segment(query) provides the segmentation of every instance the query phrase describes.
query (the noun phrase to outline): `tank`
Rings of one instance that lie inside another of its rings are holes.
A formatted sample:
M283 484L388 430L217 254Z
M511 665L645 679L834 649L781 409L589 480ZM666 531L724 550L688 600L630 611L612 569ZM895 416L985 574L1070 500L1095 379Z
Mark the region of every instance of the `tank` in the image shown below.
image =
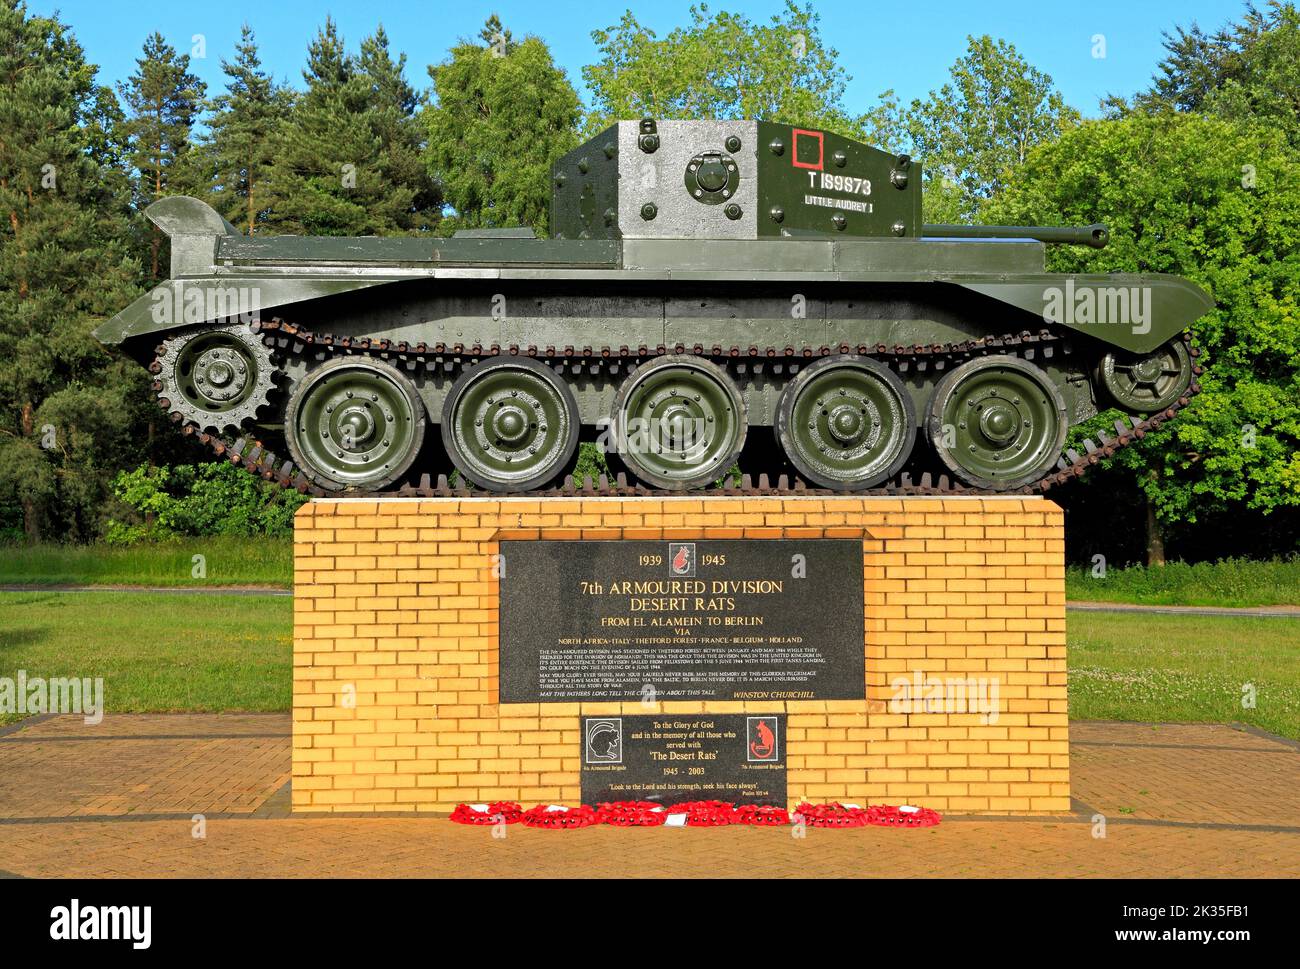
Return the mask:
M1199 287L1180 277L1155 274L1048 274L1043 267L1047 244L1106 245L1106 227L1003 227L926 225L921 212L921 162L819 130L753 121L644 121L618 122L553 164L550 240L523 229L462 230L453 237L244 237L199 199L169 196L148 207L147 215L170 239L170 278L96 329L96 337L149 367L160 406L177 428L250 472L315 495L554 492L558 489L676 492L723 487L768 492L929 493L1040 492L1072 478L1177 413L1200 388L1188 329L1213 303ZM570 479L582 440L596 442L613 470L596 485ZM1113 406L1127 417L1076 451L1065 447L1070 428Z

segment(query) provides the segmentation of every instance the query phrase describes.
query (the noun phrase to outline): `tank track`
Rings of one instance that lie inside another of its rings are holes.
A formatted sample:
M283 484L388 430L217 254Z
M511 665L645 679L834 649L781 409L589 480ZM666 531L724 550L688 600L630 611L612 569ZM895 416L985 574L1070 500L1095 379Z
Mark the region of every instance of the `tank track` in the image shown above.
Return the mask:
M1062 336L1047 329L1006 334L955 343L911 346L847 345L813 347L703 346L575 346L419 344L317 333L277 319L253 325L272 353L301 355L314 351L373 355L409 371L419 366L441 367L505 353L576 364L606 360L635 360L675 353L705 356L720 363L768 360L811 360L838 353L854 353L882 360L902 374L916 368L944 369L966 360L995 353L1014 354L1032 360L1041 351L1050 356L1058 345L1070 352ZM1083 453L1067 448L1051 471L1036 481L1014 490L993 492L952 481L947 475L923 474L915 482L908 471L881 487L845 492L812 486L795 476L780 475L773 484L767 474L730 479L713 492L722 495L883 496L1039 495L1085 474L1092 467L1170 421L1201 391L1196 349L1188 332L1182 333L1193 362L1191 384L1172 406L1141 419L1132 416L1114 423L1115 437L1099 432L1097 441L1085 440ZM314 497L345 497L351 493L325 490L312 483L293 462L273 453L258 440L242 436L233 441L206 431L171 408L160 379L152 383L160 406L186 436L193 436L216 456L268 481ZM612 479L602 475L597 481L567 479L562 487L520 493L535 497L672 496L706 493L653 489L628 480L621 472ZM417 484L359 494L407 497L504 497L498 492L451 486L447 476L424 473ZM168 347L164 341L148 370L159 375Z

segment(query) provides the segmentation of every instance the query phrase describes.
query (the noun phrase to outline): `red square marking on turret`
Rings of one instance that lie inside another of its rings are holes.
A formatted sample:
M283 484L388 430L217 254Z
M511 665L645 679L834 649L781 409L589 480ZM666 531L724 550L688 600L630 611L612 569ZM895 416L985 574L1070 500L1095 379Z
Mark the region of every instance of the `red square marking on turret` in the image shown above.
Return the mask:
M799 129L793 129L792 136L793 140L791 158L793 167L822 171L824 156L824 136L822 132ZM811 139L815 139L817 144L817 159L815 163L800 161L799 139L801 135Z

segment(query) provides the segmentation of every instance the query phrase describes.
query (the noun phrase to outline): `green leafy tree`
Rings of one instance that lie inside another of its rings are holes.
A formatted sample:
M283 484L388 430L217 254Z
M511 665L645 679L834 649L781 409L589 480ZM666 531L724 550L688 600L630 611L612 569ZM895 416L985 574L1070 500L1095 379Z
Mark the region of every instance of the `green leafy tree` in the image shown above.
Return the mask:
M114 465L142 424L147 378L134 363L109 357L89 335L95 323L133 299L140 265L129 256L129 193L124 173L111 167L124 153L112 91L95 83L95 70L66 26L55 18L32 15L20 0L0 2L0 293L0 470L0 508L17 509L25 534L34 540L48 533L87 537L97 531Z
M191 131L202 106L205 86L198 77L189 72L189 56L178 52L156 31L146 39L136 72L118 87L130 114L123 128L130 145L129 161L139 175L137 191L142 202L152 201L171 193L173 173L181 169L183 158L189 148ZM159 279L162 234L153 226L149 243L151 279Z
M1166 111L1201 112L1234 119L1259 118L1279 126L1293 146L1300 146L1300 13L1292 2L1273 0L1262 9L1249 3L1242 18L1209 34L1197 25L1187 29L1180 27L1164 37L1165 54L1150 88L1133 99L1132 109L1146 113ZM1130 109L1121 99L1111 98L1111 111L1121 114Z
M899 113L912 149L923 162L926 180L925 215L927 222L957 222L975 219L982 203L1000 189L1012 169L1023 162L1033 147L1053 140L1079 122L1079 113L1068 106L1048 75L1030 66L1011 44L986 36L968 38L967 53L953 64L948 82Z
M419 98L404 76L405 54L394 60L382 27L362 43L359 56L348 53L333 21L328 19L310 47L304 78L307 88L295 105L277 141L268 186L268 208L263 220L275 232L317 235L388 235L430 231L441 216L441 199L424 161L422 131L416 116Z
M711 13L706 4L691 7L691 24L674 30L661 40L627 11L616 25L592 33L601 60L582 70L595 104L585 126L592 134L616 120L650 117L665 119L752 119L814 126L854 137L863 137L867 120L852 116L842 101L849 77L837 60L838 52L824 43L812 4L801 7L788 0L784 10L765 24L752 22L746 15L727 12Z
M580 115L580 102L564 71L555 66L546 43L534 36L517 43L494 15L480 34L483 44L464 41L453 47L448 61L429 68L435 98L421 115L428 135L427 155L430 175L441 187L445 201L456 215L445 220L440 232L463 227L530 225L543 235L548 228L550 164L577 144L576 126Z
M233 224L243 226L249 235L254 234L265 214L267 202L267 180L275 155L275 135L289 116L293 100L291 91L276 82L263 70L252 28L244 24L234 61L222 60L222 68L227 80L225 92L210 101L211 116L207 125L209 133L190 154L190 160L197 170L195 178L204 188L213 207Z
M985 213L998 221L1050 224L1108 223L1112 242L1102 251L1062 247L1051 251L1051 268L1058 271L1177 273L1204 285L1218 305L1194 327L1207 371L1202 380L1204 391L1178 418L1117 455L1111 464L1128 472L1150 507L1152 561L1160 559L1162 525L1243 508L1263 514L1300 506L1300 161L1279 131L1267 126L1194 115L1165 114L1086 123L1030 154ZM1102 415L1101 425L1118 415Z
M226 462L212 462L200 465L142 466L118 474L113 483L114 496L135 514L111 521L105 537L116 544L129 544L136 541L184 536L228 535L286 537L292 535L293 512L309 499L297 493L263 481Z

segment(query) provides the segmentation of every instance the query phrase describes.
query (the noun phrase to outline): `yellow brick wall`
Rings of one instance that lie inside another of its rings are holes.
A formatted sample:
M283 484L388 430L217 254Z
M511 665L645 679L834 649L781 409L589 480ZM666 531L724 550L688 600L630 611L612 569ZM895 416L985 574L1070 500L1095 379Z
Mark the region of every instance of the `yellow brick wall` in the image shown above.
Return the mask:
M1063 518L1059 506L1039 498L684 498L315 500L299 510L295 525L293 809L300 812L449 811L459 802L579 803L579 716L607 714L786 712L789 801L919 804L946 812L1048 813L1069 811ZM498 593L491 559L502 539L619 539L862 538L864 555L866 695L861 701L498 704ZM891 713L892 679L917 673L924 677L996 677L1000 693L999 715L986 723L978 713Z

